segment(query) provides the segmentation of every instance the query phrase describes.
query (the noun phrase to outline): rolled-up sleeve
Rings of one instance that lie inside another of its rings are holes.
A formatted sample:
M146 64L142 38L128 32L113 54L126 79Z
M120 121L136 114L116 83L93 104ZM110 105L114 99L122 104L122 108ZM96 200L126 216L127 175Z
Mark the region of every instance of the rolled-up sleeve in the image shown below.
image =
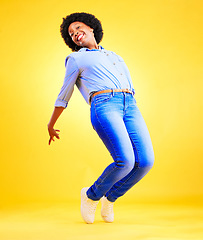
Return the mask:
M74 88L74 86L79 75L79 68L78 68L74 58L70 56L69 55L66 59L66 69L65 76L64 80L63 85L59 94L57 98L55 103L55 107L62 107L66 108L68 104L68 102L72 95Z

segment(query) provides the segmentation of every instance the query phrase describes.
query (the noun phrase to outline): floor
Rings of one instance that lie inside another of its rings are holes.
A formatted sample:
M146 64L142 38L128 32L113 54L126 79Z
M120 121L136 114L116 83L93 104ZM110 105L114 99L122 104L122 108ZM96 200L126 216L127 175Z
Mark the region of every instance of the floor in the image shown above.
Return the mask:
M182 240L186 239L197 240L203 240L203 207L174 205L138 204L118 204L114 206L115 216L115 223L107 223L103 222L100 216L100 204L97 210L94 224L86 224L81 220L79 203L71 204L58 203L56 204L29 204L16 207L12 209L5 209L0 211L0 239L3 240L91 240L95 239L100 240L118 239L131 240Z

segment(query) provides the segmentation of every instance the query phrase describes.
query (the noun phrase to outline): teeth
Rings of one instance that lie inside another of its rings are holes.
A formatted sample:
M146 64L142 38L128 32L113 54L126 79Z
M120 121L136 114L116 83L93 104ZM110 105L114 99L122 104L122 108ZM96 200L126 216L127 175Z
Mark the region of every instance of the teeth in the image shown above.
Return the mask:
M80 41L83 36L82 34L80 35L79 36L77 40Z

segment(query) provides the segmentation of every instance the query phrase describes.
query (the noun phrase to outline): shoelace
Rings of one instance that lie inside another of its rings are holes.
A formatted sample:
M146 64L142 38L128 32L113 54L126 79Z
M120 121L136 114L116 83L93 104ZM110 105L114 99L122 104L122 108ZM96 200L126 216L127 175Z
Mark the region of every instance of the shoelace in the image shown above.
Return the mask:
M94 214L96 210L97 205L98 203L97 202L93 202L90 207L90 209L89 209L91 214Z
M106 205L106 209L108 213L112 213L113 211L113 203L109 203L107 204Z

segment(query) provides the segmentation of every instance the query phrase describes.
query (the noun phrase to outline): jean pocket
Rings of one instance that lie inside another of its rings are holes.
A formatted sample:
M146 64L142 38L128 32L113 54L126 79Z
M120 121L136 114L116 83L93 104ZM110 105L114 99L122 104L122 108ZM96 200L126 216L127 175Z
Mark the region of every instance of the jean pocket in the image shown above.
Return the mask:
M99 104L107 102L112 98L112 93L103 93L105 94L100 94L94 97L95 98L94 101L96 105Z

